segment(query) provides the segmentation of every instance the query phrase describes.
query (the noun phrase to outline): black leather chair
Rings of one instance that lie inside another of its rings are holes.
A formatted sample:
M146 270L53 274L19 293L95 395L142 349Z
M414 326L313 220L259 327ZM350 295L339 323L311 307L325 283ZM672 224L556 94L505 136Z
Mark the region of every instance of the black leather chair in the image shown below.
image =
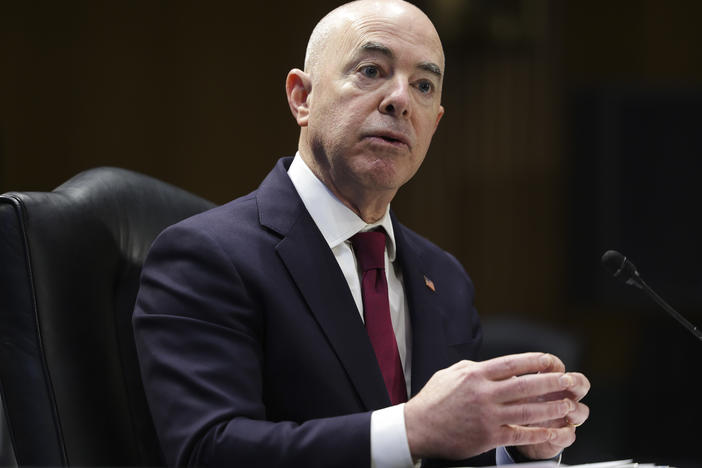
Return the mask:
M131 325L131 318L142 262L153 239L166 226L211 207L212 203L171 185L144 175L118 168L97 168L79 174L51 192L10 192L0 196L0 386L9 436L17 465L48 466L156 466L163 463L141 382Z

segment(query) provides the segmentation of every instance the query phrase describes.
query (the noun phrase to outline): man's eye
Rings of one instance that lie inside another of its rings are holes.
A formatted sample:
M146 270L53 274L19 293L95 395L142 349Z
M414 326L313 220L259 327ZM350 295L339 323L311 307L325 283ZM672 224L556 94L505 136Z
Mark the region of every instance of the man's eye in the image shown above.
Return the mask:
M417 84L417 88L423 93L427 94L431 92L433 89L433 85L431 82L427 81L422 81Z
M360 71L365 76L369 78L375 78L379 75L379 71L378 67L371 65L367 65L362 67Z

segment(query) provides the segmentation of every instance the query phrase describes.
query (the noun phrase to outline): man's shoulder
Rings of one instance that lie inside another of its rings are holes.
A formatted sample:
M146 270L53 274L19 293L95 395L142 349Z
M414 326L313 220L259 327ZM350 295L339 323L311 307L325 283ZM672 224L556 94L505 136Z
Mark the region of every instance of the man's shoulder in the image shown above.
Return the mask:
M399 234L398 239L403 239L398 247L398 255L406 261L411 263L413 259L417 259L422 268L428 273L438 278L444 276L472 283L464 267L456 257L451 253L430 240L405 226L395 220L394 227ZM405 252L401 252L402 249L408 249L412 251L409 255Z
M247 244L246 239L256 238L250 234L258 230L255 195L252 193L227 203L210 209L194 215L169 226L160 232L153 242L149 250L149 257L161 255L180 255L186 253L196 253L200 255L213 249L217 251L229 251L232 245L237 245Z
M435 253L440 252L444 252L444 250L432 241L403 224L395 218L394 221L394 229L399 230L401 234L409 244L422 248L424 250L430 251Z
M414 249L425 259L434 259L440 261L446 261L457 262L454 256L449 252L424 236L411 229L399 222L395 218L394 228L399 231L408 247Z
M191 230L217 231L223 229L228 230L255 221L258 217L257 212L255 191L251 193L210 209L194 215L179 222L170 227L169 229L173 228Z
M212 233L222 232L229 233L237 232L251 228L258 228L261 223L261 210L267 209L271 212L277 204L289 205L294 202L285 202L291 195L286 178L285 171L285 166L291 158L281 158L265 178L257 189L245 195L185 219L170 227L176 229L195 230Z

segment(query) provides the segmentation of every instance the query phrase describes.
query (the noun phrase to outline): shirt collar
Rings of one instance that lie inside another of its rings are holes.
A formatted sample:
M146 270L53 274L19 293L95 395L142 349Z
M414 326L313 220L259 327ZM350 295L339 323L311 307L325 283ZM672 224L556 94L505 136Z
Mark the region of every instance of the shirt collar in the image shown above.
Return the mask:
M371 230L379 226L383 228L387 235L387 250L390 261L394 261L396 252L393 227L389 213L390 206L387 207L384 216L376 223L368 224L344 204L320 181L306 164L298 152L295 156L288 170L288 174L307 210L331 249L346 241L358 232Z

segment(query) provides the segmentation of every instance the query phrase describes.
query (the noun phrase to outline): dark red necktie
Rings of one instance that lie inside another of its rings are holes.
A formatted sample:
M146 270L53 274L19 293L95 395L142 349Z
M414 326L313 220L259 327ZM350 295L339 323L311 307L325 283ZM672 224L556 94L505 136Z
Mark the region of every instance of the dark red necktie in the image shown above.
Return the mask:
M384 265L384 256L386 240L386 236L383 230L357 233L351 240L357 259L362 271L362 277L361 282L365 325L384 379L392 405L407 401L406 385L398 349L391 321L388 294L388 288Z

